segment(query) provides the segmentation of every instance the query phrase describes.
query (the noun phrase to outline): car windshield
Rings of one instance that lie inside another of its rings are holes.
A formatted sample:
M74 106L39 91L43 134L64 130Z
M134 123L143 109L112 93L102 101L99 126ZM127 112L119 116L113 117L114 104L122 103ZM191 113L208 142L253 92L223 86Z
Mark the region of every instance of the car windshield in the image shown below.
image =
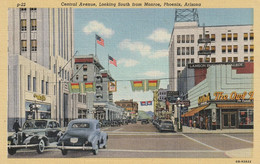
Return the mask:
M37 120L33 122L32 121L28 122L25 123L23 127L25 129L42 129L46 128L47 122L48 121L42 120Z
M73 128L89 128L90 127L89 123L75 123L70 127Z
M162 124L167 125L172 125L172 122L170 121L163 121Z

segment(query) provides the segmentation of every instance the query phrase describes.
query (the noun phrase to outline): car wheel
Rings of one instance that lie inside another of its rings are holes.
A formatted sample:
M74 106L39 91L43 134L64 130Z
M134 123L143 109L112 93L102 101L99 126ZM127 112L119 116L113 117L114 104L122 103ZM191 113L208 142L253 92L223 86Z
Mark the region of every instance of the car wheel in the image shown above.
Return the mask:
M67 155L68 151L69 150L60 150L62 151L62 155Z
M16 153L16 149L10 148L8 148L8 154L13 155Z
M107 144L106 143L103 147L105 150L107 148Z
M44 152L45 145L44 140L41 139L37 147L37 152L40 154Z

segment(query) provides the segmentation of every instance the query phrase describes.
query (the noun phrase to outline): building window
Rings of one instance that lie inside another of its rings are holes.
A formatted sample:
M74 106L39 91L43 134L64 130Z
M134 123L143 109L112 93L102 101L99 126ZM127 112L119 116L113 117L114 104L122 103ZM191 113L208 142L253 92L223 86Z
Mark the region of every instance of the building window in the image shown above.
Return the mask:
M50 83L46 82L46 95L50 94L49 93L49 84Z
M83 71L87 71L87 65L83 65Z
M210 47L208 46L207 45L205 49L208 51L210 50Z
M77 66L76 64L76 70L80 69L79 68L78 64Z
M250 56L250 62L253 62L254 60L254 56Z
M28 75L27 81L28 85L28 91L32 90L31 89L31 75Z
M233 60L234 62L238 62L238 57L234 57Z
M215 41L215 34L211 34L211 41Z
M215 53L215 46L211 46L211 53Z
M222 34L222 41L226 41L226 34Z
M209 34L206 34L205 37L206 39L210 39Z
M180 55L180 47L177 47L177 55Z
M83 75L83 81L87 81L87 75Z
M22 40L21 43L21 51L27 51L27 41L26 40Z
M185 55L185 47L182 47L182 55Z
M228 35L228 39L226 40L231 41L232 39L232 34L230 32Z
M41 93L44 94L44 80L42 80L41 83Z
M232 51L232 45L228 45L228 53L231 53Z
M238 37L238 35L239 34L235 33L233 35L233 41L237 41Z
M37 51L37 40L31 40L31 51Z
M241 126L246 125L246 126L250 125L254 125L254 121L253 110L251 109L246 109L244 110L240 110L239 113L239 118L238 122L239 120L239 125Z
M26 24L26 19L21 19L21 31L26 31L27 29L27 24L26 26L27 22Z
M38 9L36 8L30 8L31 11L36 11Z
M59 72L58 73L60 78L61 76L61 67L59 67Z
M244 45L244 52L248 52L248 45Z
M78 102L82 102L82 95L79 94L78 97Z
M244 33L244 40L248 40L248 33Z
M248 57L244 57L244 62L248 62Z
M226 57L222 57L222 62L226 62Z
M194 63L194 59L191 59L191 63Z
M186 67L190 62L190 60L188 59L186 59Z
M250 40L254 40L254 33L250 33Z
M250 45L250 52L254 52L254 45Z
M181 63L180 65L180 59L177 59L177 67L180 67Z
M199 39L202 39L202 34L200 34L199 37Z
M32 19L31 22L31 31L36 31L37 29L37 20L36 19Z
M33 77L33 92L36 92L36 77Z
M194 47L191 47L191 55L194 55Z
M65 79L67 79L67 72L66 69L64 74L65 74L64 80Z
M189 55L190 53L190 47L186 47L186 55Z
M238 52L238 47L239 46L235 45L233 47L233 52L236 53Z
M203 58L199 58L199 62L202 63L203 62Z
M179 69L177 72L177 76L180 77L181 73L181 71Z
M215 63L216 62L216 58L211 58L211 63Z
M206 58L205 61L205 62L209 63L207 62L210 62L210 58Z
M182 59L182 67L185 67L185 59Z
M53 72L56 73L56 64L54 64L53 67Z
M54 95L56 95L56 85L54 85ZM72 97L73 99L73 96Z
M179 35L177 35L177 43L178 43L182 42L179 40L181 40L181 36Z
M70 81L70 74L68 70L67 74L67 78L69 79L66 80Z
M194 35L191 35L191 43L194 43Z
M25 12L26 10L26 8L20 8L20 11Z
M190 41L190 36L188 35L186 35L186 43L189 43Z
M185 35L182 35L182 43L185 43Z
M232 57L228 57L228 62L232 62Z
M226 53L226 46L222 46L222 53Z
M83 95L83 103L86 104L86 95Z
M203 47L201 46L199 46L199 51L202 51L203 49Z
M80 79L79 78L78 74L77 76L76 74L76 80Z

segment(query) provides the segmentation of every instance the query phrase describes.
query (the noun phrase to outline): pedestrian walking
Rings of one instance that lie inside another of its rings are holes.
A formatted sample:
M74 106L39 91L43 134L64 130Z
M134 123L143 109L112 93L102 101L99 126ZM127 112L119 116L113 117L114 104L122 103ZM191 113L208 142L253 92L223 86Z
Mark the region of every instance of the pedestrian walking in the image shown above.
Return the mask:
M194 119L193 124L194 130L196 127L196 120Z
M189 125L192 130L192 119L189 120Z
M203 127L203 120L204 120L202 116L200 116L200 129L204 128Z
M13 129L14 129L16 133L20 130L18 129L21 128L18 122L18 120L16 120L16 121L13 125Z
M208 117L206 115L205 124L205 128L207 131L208 127Z

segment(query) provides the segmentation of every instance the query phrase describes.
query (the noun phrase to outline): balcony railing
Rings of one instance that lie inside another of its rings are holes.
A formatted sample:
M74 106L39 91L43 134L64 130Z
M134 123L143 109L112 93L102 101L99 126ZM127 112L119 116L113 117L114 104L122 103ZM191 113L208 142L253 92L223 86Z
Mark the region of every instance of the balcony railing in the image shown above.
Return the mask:
M200 50L199 52L198 50L198 55L211 55L211 51L209 50Z
M202 39L198 39L198 42L199 44L204 43L211 43L211 42L210 38L206 38Z

